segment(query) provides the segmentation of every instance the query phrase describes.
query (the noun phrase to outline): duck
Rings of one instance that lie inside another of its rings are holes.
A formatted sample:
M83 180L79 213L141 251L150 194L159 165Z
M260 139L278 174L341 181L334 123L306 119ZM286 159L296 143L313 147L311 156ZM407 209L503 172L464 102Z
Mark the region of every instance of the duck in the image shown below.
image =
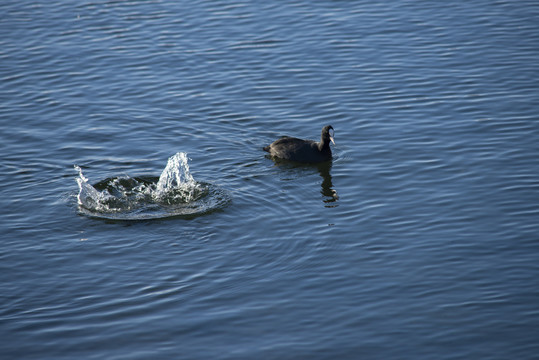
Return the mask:
M290 161L305 163L317 163L329 161L332 159L332 152L330 146L330 142L335 145L334 136L334 130L331 125L327 125L322 128L320 141L307 140L286 136L276 140L269 145L264 147L263 150L268 152L273 157Z

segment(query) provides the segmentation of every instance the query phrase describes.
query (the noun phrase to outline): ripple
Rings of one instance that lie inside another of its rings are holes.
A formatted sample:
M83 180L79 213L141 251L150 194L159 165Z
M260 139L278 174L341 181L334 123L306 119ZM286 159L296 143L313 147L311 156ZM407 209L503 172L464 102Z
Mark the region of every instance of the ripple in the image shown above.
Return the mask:
M11 358L175 358L180 351L198 358L280 358L353 357L361 346L365 358L422 358L450 354L465 358L532 358L538 351L533 335L537 322L536 259L539 210L537 92L538 6L532 1L465 2L440 4L403 0L392 2L301 1L283 2L202 2L93 0L86 3L20 1L3 2L0 80L3 157L2 228L5 300L0 311L8 336L0 352ZM332 169L274 165L260 148L282 135L316 139L327 122L336 128L337 143ZM169 155L186 150L192 157L189 177L160 188L158 175ZM72 164L82 164L88 177L81 203L73 190L61 202L57 197L74 188ZM153 218L191 219L186 221L113 221ZM473 341L477 333L486 334L483 341Z

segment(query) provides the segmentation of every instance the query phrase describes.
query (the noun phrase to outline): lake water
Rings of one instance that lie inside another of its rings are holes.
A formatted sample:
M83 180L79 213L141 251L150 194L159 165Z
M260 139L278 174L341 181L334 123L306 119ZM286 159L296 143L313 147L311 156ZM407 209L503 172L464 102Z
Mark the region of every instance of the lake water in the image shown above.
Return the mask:
M384 2L358 1L46 1L10 0L0 3L1 238L0 255L0 358L11 359L530 359L539 355L539 4L535 1L472 1L430 2L407 0ZM156 185L168 162L185 155L188 175L207 189L200 203L155 209L154 198L144 198L141 206L153 216L127 216L124 210L89 212L79 204L78 165L91 187L103 192L108 182L138 179ZM274 163L261 148L283 135L319 140L321 128L330 123L335 129L334 160L322 166Z

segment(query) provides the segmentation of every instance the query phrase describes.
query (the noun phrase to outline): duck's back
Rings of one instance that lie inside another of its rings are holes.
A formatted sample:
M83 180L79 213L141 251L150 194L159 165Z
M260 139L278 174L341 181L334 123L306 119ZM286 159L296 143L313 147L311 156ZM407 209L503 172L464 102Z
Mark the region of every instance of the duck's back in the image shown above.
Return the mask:
M327 151L320 151L317 142L309 140L305 140L292 137L284 137L277 140L268 146L264 147L264 150L268 152L273 156L292 161L303 162L317 162L326 161L331 159L331 150Z

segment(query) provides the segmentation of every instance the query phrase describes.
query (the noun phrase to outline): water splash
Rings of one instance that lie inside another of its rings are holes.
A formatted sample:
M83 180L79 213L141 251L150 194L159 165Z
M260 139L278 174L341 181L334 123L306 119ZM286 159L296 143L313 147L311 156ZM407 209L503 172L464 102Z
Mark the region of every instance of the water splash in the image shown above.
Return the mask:
M132 177L126 176L109 178L92 185L84 175L81 168L74 165L79 174L77 181L79 188L79 193L77 197L80 212L89 216L109 219L128 220L133 220L163 218L177 216L201 214L223 206L228 202L228 196L224 191L212 185L195 181L189 170L187 154L180 152L169 158L166 166L159 178L153 177Z
M108 201L113 199L112 195L106 191L99 191L92 186L89 182L88 178L83 175L82 170L79 166L75 165L75 170L79 171L79 176L76 180L79 186L79 193L77 197L79 205L87 209L93 209L99 211L111 211L120 210L114 208L107 205Z
M169 158L167 164L160 177L156 185L155 196L160 199L165 199L174 193L176 198L180 197L187 202L193 200L196 190L200 190L200 188L190 173L189 168L188 161L186 153L178 153Z

